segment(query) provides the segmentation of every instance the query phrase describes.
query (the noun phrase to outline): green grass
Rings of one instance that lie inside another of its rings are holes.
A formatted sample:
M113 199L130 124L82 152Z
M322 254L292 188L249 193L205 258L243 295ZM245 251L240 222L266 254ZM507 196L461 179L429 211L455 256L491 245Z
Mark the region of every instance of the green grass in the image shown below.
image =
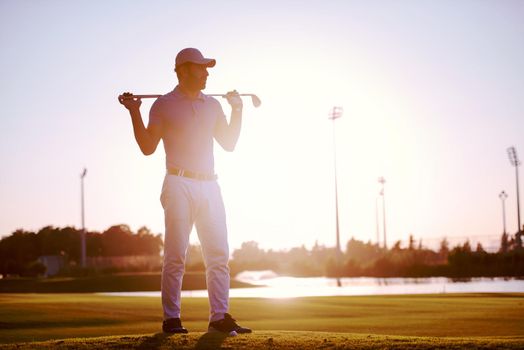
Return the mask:
M118 336L91 338L79 338L33 343L0 345L0 349L15 349L19 350L34 349L133 349L139 350L146 349L229 349L291 349L295 350L342 349L466 349L522 349L524 342L523 337L485 337L469 338L465 337L453 338L368 335L349 333L286 331L261 331L253 334L234 337L228 337L217 334L208 334L200 332L183 335L166 335L162 333L126 336Z
M239 298L231 299L231 313L245 325L256 330L253 335L218 340L202 333L207 328L208 302L206 298L187 298L182 301L183 324L191 331L190 335L166 337L159 332L162 315L160 298L116 297L88 294L0 294L0 343L15 343L72 338L61 342L29 343L28 347L54 348L59 345L65 348L129 348L136 349L173 347L179 349L212 346L230 348L281 348L285 349L348 348L357 345L361 348L397 348L403 346L422 349L435 348L524 348L524 293L500 294L460 294L297 298L293 299L271 299ZM84 338L110 336L110 337L86 339ZM11 348L6 344L0 348Z

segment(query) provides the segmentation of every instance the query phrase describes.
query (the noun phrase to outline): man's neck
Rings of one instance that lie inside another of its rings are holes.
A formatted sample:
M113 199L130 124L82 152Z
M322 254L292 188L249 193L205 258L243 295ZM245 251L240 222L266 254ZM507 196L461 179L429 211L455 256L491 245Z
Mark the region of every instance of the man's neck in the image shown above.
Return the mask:
M178 85L182 93L192 99L196 99L199 95L200 94L200 90L197 89L197 90L192 89L185 85L181 83L178 84L180 85Z

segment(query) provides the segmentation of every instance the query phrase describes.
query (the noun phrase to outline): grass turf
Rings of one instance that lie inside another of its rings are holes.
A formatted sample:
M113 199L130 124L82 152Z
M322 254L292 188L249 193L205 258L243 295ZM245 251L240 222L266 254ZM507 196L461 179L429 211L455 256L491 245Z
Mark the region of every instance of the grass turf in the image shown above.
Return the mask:
M350 346L355 342L372 348L376 347L393 348L402 344L410 347L424 349L439 346L443 348L477 348L524 347L524 293L506 293L502 294L450 294L428 295L325 297L286 299L271 299L239 298L231 300L231 312L244 325L252 328L257 332L249 337L228 338L222 345L233 349L242 347L241 342L253 342L244 346L254 348L270 347L272 341L278 348L332 348ZM132 297L116 297L88 294L0 294L0 343L16 343L56 339L79 338L71 340L64 340L59 344L50 342L37 345L52 348L60 344L67 348L82 348L84 343L92 347L115 347L140 349L141 344L147 343L157 348L175 346L180 349L186 346L192 348L207 341L202 332L207 328L208 301L204 298L188 298L183 300L183 323L192 333L184 338L187 344L182 344L182 337L168 337L158 334L162 317L160 298ZM88 340L82 338L127 335L123 337L100 338ZM312 347L307 344L318 344Z
M23 350L36 348L41 349L69 349L73 350L88 349L195 349L199 350L210 349L282 349L305 350L312 349L416 349L420 350L431 349L521 349L524 344L524 337L462 337L454 338L368 335L348 333L290 331L261 331L253 334L234 337L228 337L224 335L197 332L187 335L168 335L160 333L149 335L118 336L89 338L77 338L53 341L17 344L8 344L0 345L0 349L12 349Z

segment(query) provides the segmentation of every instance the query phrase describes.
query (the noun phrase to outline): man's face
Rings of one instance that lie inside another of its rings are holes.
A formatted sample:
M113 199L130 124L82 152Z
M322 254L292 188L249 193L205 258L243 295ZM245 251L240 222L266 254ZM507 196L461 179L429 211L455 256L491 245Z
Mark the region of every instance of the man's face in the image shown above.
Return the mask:
M187 84L191 89L196 90L201 90L205 89L208 75L207 66L189 63L185 70L185 77Z

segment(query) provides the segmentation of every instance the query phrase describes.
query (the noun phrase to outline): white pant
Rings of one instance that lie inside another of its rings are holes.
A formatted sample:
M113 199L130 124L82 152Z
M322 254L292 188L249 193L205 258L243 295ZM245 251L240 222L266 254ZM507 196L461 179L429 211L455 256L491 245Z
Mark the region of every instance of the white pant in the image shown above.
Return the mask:
M186 253L189 243L189 235L195 223L202 249L206 270L206 278L209 297L211 322L222 319L228 310L230 277L228 264L229 254L225 210L219 185L216 181L202 181L174 175L166 175L162 186L161 202L164 209L165 222L164 256L161 288L164 319L180 317L181 304L180 300Z

